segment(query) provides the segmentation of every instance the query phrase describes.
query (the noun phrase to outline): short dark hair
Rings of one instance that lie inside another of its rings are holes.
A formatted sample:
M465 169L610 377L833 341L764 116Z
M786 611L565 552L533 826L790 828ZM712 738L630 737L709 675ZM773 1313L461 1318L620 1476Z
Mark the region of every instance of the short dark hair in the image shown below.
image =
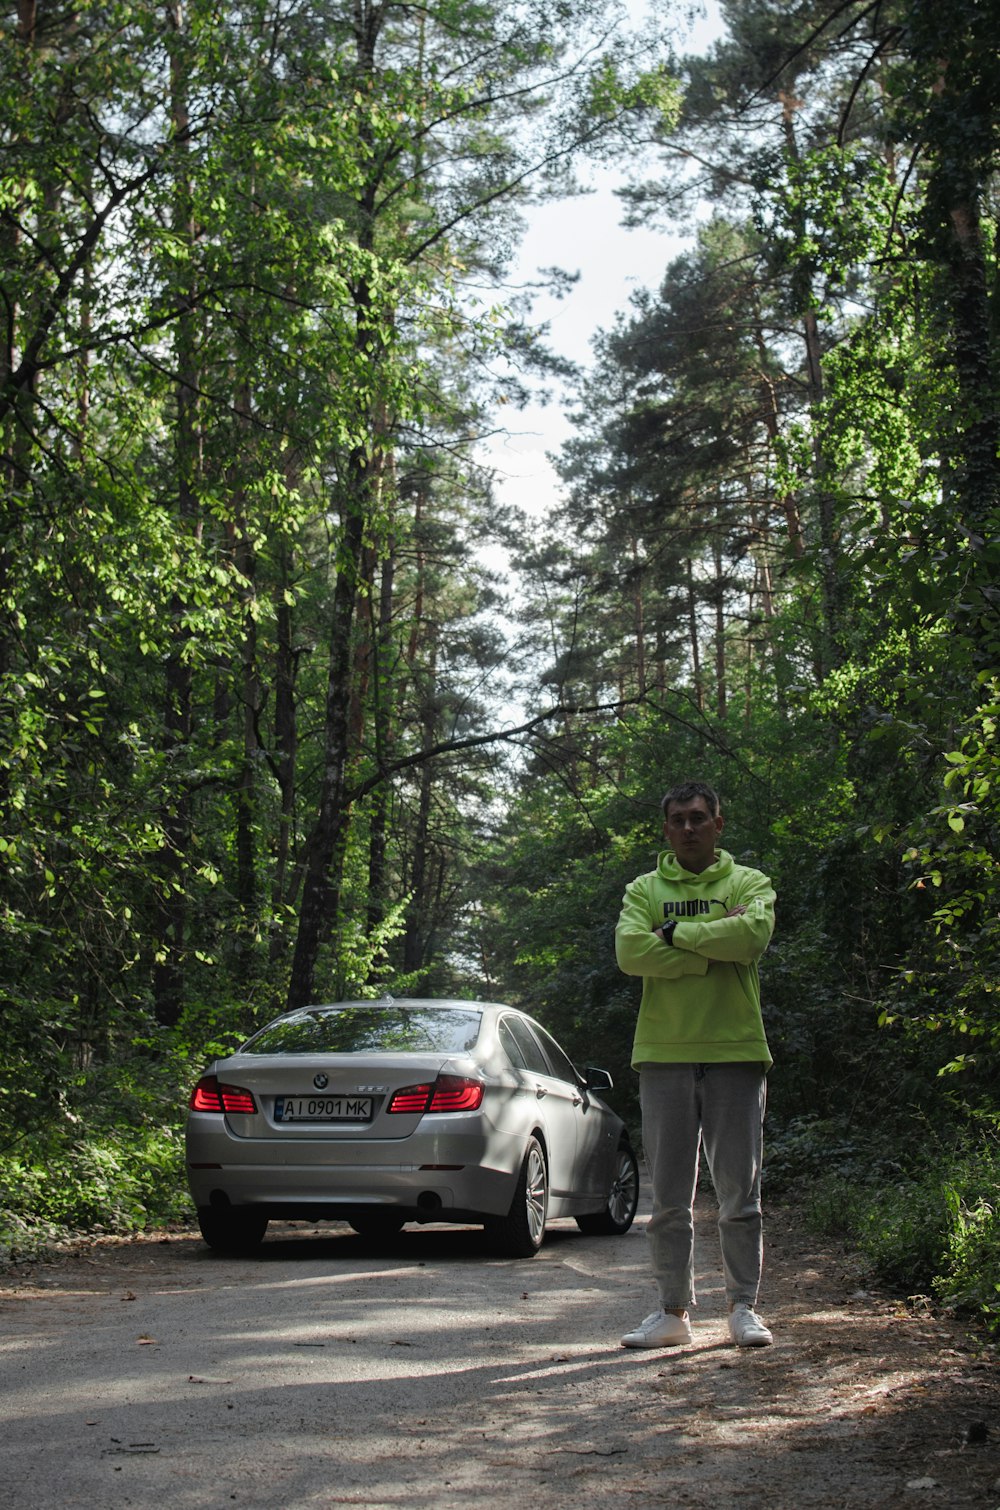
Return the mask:
M688 803L702 797L711 816L716 817L720 810L720 799L715 789L705 782L697 780L691 780L676 785L667 791L661 800L661 808L664 819L667 818L669 807L672 802Z

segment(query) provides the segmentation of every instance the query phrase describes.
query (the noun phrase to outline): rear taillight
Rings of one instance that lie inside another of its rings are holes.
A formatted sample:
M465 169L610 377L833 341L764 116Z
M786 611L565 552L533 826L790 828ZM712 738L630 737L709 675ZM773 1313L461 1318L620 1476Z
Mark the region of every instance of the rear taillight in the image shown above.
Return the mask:
M393 1095L387 1108L387 1113L419 1115L429 1112L438 1113L475 1110L481 1105L484 1093L483 1082L471 1078L445 1075L439 1077L436 1082L414 1085L399 1089Z
M202 1077L197 1083L193 1090L189 1099L189 1109L201 1112L214 1112L221 1113L223 1109L220 1098L217 1077L211 1075Z
M394 1093L387 1108L389 1114L421 1114L427 1110L434 1087L428 1083L401 1088Z
M258 1111L252 1092L243 1088L222 1084L219 1089L223 1107L226 1113L253 1115Z
M196 1085L189 1100L189 1108L193 1111L250 1115L256 1114L257 1108L251 1091L239 1087L219 1083L217 1077L209 1075L201 1078Z
M468 1111L477 1109L482 1102L484 1093L483 1083L475 1079L455 1076L441 1076L436 1083L429 1111L435 1112Z

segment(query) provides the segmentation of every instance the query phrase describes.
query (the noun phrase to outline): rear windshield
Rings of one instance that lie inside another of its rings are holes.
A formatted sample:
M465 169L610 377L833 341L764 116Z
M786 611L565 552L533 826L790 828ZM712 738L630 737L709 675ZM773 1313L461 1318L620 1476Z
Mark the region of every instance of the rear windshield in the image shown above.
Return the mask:
M372 1003L332 1009L308 1010L270 1024L243 1046L241 1053L264 1055L278 1054L431 1052L452 1054L471 1050L478 1037L482 1014L479 1010L414 1008L397 1005L387 1007Z

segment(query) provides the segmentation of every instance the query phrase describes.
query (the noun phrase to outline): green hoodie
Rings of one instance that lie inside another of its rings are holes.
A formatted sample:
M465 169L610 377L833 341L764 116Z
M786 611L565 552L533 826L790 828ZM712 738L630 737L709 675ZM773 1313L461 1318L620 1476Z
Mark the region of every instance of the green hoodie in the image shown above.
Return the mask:
M632 1054L634 1068L645 1062L699 1063L748 1061L771 1065L761 1014L757 959L764 953L773 931L775 894L768 878L759 871L736 864L729 852L717 849L714 863L698 875L684 870L671 849L660 853L656 870L639 877L627 887L616 932L616 956L623 972L643 977L643 989ZM652 930L675 917L678 921L670 944L661 942ZM746 913L730 918L725 913L743 903Z

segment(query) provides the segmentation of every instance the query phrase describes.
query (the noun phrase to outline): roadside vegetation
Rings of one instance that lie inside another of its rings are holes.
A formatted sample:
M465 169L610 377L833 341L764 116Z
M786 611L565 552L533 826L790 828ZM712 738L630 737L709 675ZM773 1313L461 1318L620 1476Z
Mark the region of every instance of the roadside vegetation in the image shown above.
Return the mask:
M182 1108L202 1062L287 1006L351 995L466 993L515 1001L548 1024L578 1060L612 1070L620 1112L638 1123L629 1052L637 995L613 965L612 932L625 882L654 864L664 786L698 774L722 792L728 847L773 877L779 924L763 973L772 1052L768 1195L796 1199L816 1226L848 1234L882 1281L1000 1328L1000 951L998 201L1000 47L988 6L911 0L722 0L723 37L705 57L677 53L668 15L644 38L618 31L614 5L307 0L149 6L25 0L0 25L0 289L0 951L0 1252L16 1259L67 1231L129 1230L184 1215ZM503 278L524 209L592 161L631 163L623 211L686 236L686 248L598 340L587 372L567 371ZM543 521L498 506L476 442L539 379L562 387L576 430L557 462L564 488Z

